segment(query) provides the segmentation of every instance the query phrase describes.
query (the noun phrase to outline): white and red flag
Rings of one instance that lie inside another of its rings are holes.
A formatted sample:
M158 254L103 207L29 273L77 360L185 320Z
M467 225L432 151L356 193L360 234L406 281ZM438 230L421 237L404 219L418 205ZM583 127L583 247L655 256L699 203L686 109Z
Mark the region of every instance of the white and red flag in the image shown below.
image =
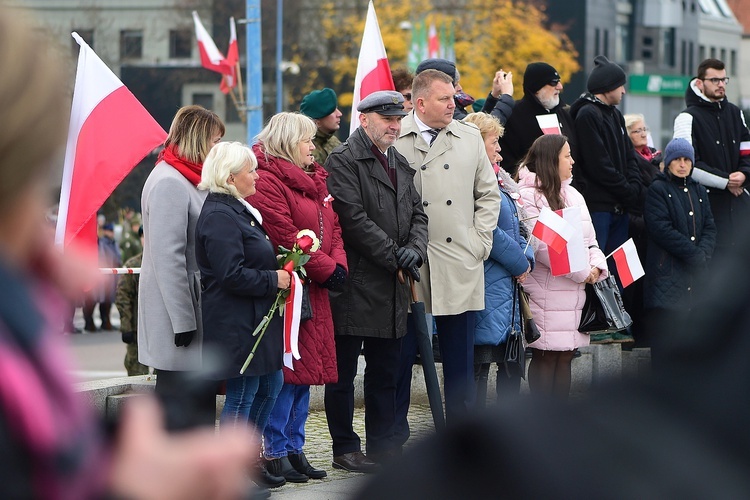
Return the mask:
M541 115L537 115L536 118L539 126L544 135L561 135L561 130L559 122L556 114L551 113L549 114Z
M236 28L234 17L230 17L230 35L229 46L227 51L227 55L222 64L228 68L228 73L226 73L222 79L220 86L221 91L225 94L228 94L237 84L237 65L239 61L239 53Z
M575 228L562 217L547 207L543 207L532 230L532 234L547 245L557 253L561 253L567 244L572 238L575 232Z
M428 37L428 58L436 58L440 56L440 42L436 28L434 23L432 23L429 28Z
M557 276L564 275L585 269L589 266L588 255L588 250L584 242L582 216L580 207L574 206L555 211L555 213L559 215L574 228L574 232L561 252L549 251L550 270L553 276Z
M612 253L616 266L618 275L623 288L628 286L646 274L641 263L636 247L632 238L630 238L622 245Z
M374 92L382 90L395 90L389 64L372 0L369 3L356 74L352 105L352 117L350 127L350 135L360 126L359 114L356 109L362 99Z
M195 26L197 42L202 66L209 70L224 74L230 74L229 68L225 62L226 59L220 51L200 20L196 11L193 11L192 14Z
M96 250L96 213L112 192L139 162L166 139L167 134L135 97L76 32L71 34L80 46L64 165L60 202L56 232L56 244L66 247L75 242L84 248Z
M740 154L741 156L745 156L750 155L750 141L742 141L740 144Z

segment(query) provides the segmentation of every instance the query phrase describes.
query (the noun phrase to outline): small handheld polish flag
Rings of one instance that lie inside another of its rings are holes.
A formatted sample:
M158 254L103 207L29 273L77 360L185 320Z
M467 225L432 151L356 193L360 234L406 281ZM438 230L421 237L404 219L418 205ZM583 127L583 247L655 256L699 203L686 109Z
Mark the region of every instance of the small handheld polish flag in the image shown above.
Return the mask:
M575 228L562 217L545 206L541 211L537 220L532 230L532 235L536 237L543 242L556 252L561 253L567 244L572 238L575 233Z
M646 274L640 261L636 247L632 238L630 238L622 245L611 254L615 262L618 274L623 288L628 286Z

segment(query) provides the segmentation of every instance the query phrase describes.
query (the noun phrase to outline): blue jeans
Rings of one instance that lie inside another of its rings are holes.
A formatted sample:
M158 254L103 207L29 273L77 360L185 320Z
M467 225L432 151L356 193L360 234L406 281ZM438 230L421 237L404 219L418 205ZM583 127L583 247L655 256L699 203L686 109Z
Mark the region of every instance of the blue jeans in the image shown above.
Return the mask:
M249 423L254 424L259 433L263 432L275 402L283 384L283 376L282 369L262 376L235 377L227 380L226 387L226 400L220 419L222 425L245 425Z
M264 453L267 458L276 459L292 454L301 454L305 441L305 426L309 413L310 390L308 385L297 385L284 383L264 431Z

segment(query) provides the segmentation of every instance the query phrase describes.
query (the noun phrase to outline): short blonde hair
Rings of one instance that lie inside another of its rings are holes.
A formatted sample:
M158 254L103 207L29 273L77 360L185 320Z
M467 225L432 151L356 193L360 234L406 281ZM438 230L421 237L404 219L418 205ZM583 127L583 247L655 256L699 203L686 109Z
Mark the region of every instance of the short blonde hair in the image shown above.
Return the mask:
M301 142L311 139L316 135L317 127L312 119L297 112L281 112L271 117L268 123L255 139L263 145L263 149L270 155L287 160L301 167L305 165L300 153L299 146Z
M201 181L197 187L202 190L207 190L213 193L219 193L231 195L237 198L242 198L234 185L228 183L229 177L241 172L249 162L251 171L257 167L257 160L251 148L241 142L221 142L213 147L204 160L201 177Z
M170 127L169 134L165 142L165 146L174 145L179 156L193 163L203 163L213 145L212 139L217 135L224 136L225 132L225 126L217 114L198 105L191 105L180 108L176 114Z
M625 114L624 118L627 131L630 132L634 124L641 121L645 124L645 118L643 114Z
M482 112L478 112L476 113L471 113L462 120L465 122L475 124L479 129L482 137L484 140L489 135L494 134L501 138L504 133L504 128L500 122L492 115Z

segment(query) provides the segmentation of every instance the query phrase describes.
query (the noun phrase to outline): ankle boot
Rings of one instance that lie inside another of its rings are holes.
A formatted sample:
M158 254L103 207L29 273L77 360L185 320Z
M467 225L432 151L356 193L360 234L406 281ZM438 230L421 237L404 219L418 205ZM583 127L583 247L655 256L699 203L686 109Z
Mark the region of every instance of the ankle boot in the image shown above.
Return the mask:
M255 466L257 474L256 473L258 484L271 488L277 488L286 484L286 478L271 474L268 470L264 459L260 458Z
M283 477L285 479L290 482L297 483L303 483L308 481L309 477L306 475L297 471L291 464L287 456L270 460L266 460L266 465L269 472L274 475Z
M327 472L324 470L314 468L308 461L303 451L298 454L288 454L288 460L295 470L307 476L312 479L321 479L327 476Z

